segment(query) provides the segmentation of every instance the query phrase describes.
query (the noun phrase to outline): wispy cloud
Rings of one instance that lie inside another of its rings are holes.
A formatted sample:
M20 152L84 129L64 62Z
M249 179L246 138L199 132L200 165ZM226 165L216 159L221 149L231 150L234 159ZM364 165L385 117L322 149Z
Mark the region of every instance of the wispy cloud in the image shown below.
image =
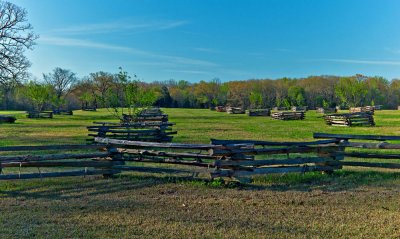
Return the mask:
M62 28L54 29L49 32L56 33L67 34L71 35L94 34L108 33L126 31L150 31L165 30L174 28L179 27L185 25L189 23L188 21L171 21L167 20L159 21L153 21L133 22L130 20L126 20L122 21L119 21L103 23L89 24L85 24L74 26Z
M105 43L101 43L93 41L73 38L56 37L48 36L43 36L39 39L39 43L51 45L62 46L75 47L92 48L106 50L122 52L123 53L137 55L154 59L162 60L179 65L189 65L202 66L213 67L218 65L214 63L207 61L191 58L176 56L166 55L142 50L135 48L127 47Z
M400 61L393 61L375 60L368 60L350 59L321 59L318 61L325 61L343 63L356 64L360 64L377 65L400 65Z
M117 51L135 54L147 54L147 52L143 51L133 48L126 47L110 44L101 43L88 40L77 39L73 38L54 37L48 36L42 36L38 41L45 44L51 45L62 46L77 47L92 48L108 50Z
M200 48L194 48L192 49L199 52L214 53L219 53L219 51L211 48L204 48L198 47Z

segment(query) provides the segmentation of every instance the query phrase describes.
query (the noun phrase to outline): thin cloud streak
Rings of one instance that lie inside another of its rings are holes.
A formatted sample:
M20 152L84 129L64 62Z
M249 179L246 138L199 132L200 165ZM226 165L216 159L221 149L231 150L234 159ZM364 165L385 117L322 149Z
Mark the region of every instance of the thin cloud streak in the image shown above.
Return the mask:
M208 48L194 48L193 50L200 52L213 53L219 53L219 51L214 49Z
M153 21L137 23L133 23L129 21L118 21L116 22L103 23L95 24L86 24L75 26L56 29L51 30L50 32L55 33L67 34L74 35L79 35L98 34L116 32L126 31L145 30L151 31L164 30L175 28L188 24L188 21Z
M95 41L84 40L72 38L54 37L48 36L42 36L39 40L39 42L49 45L51 45L77 47L91 48L107 50L116 51L129 54L139 55L145 57L153 58L158 59L165 60L181 65L189 65L202 66L213 67L217 66L217 64L207 61L197 59L175 56L166 55L145 51L139 49L127 47L123 47L116 45L94 42Z

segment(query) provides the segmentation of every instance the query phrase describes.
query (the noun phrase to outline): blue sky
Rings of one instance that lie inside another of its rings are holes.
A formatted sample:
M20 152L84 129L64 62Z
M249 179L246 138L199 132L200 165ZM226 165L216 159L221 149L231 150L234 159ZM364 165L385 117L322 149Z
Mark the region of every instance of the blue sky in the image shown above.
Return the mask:
M41 78L42 73L47 73L57 66L75 71L80 78L92 72L103 71L117 73L120 66L131 75L135 74L144 81L162 81L172 79L194 82L218 78L222 81L287 77L305 77L311 75L353 75L358 73L373 76L378 75L390 79L400 77L400 1L388 0L229 0L98 0L10 0L28 11L28 20L33 26L35 31L40 37L34 50L26 53L33 64L30 70L33 75Z

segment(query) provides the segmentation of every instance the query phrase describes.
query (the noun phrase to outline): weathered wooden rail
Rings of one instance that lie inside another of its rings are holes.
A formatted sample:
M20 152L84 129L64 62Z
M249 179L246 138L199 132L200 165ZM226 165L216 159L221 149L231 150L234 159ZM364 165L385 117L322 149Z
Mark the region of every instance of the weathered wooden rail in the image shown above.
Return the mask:
M27 118L53 118L53 112L51 111L28 111L27 114Z
M364 107L352 107L349 109L350 113L365 113L373 115L375 110L375 107L371 106L366 106Z
M226 110L227 113L230 114L245 114L245 110L243 108L237 107L227 107Z
M375 126L375 123L374 118L372 114L362 113L348 113L346 114L333 114L325 115L324 117L326 124L334 126Z
M97 175L109 176L124 171L146 172L153 173L186 173L201 172L206 173L212 178L221 177L240 178L276 173L304 173L313 171L332 172L345 166L393 169L400 169L400 162L384 162L376 160L400 160L400 153L392 152L400 149L400 144L392 143L387 141L400 141L400 136L349 135L335 134L314 133L315 141L307 142L277 142L250 140L222 140L212 139L210 144L192 144L147 142L96 137L95 141L99 144L91 145L60 145L38 146L20 146L0 147L0 179L21 179L72 176ZM172 167L154 166L158 165L168 164L180 167ZM24 171L26 167L38 172ZM140 162L140 164L132 164L127 162ZM70 170L76 167L80 170Z
M137 141L165 142L172 142L173 136L171 135L177 134L177 131L173 131L171 127L175 124L174 123L168 122L148 121L150 122L138 122L124 123L116 124L118 123L98 122L94 122L95 126L88 126L87 128L89 132L88 136L95 137L104 137L116 139L121 139ZM93 138L92 138L88 141L93 142Z
M147 109L144 109L136 115L128 115L124 114L120 123L98 122L94 122L95 126L88 126L87 128L89 132L88 136L93 137L103 137L136 141L165 142L171 142L174 134L177 134L177 131L172 131L172 127L175 123L168 122L168 115L163 113L159 108L151 108ZM93 142L93 138L87 140Z
M113 148L119 153L123 154L121 160L148 163L177 164L194 166L204 168L213 178L218 177L239 177L271 173L299 172L320 171L326 171L330 172L340 167L335 162L342 159L341 154L336 152L341 148L333 144L336 140L325 140L310 142L292 142L286 143L259 141L244 141L212 140L212 144L187 144L146 142L130 141L102 138L96 138L95 141L99 143L103 143Z
M305 112L303 111L298 111L294 112L289 111L285 112L275 112L271 114L271 116L273 119L282 120L304 120L305 118Z
M48 145L46 146L20 146L0 147L0 179L24 179L54 177L74 176L97 175L109 176L116 173L121 172L114 167L125 163L113 159L118 159L117 154L112 150L101 145ZM25 169L30 168L30 170Z
M249 109L247 112L248 116L270 116L271 114L271 110L269 109Z
M344 166L365 167L394 169L400 169L400 153L392 153L400 149L400 144L387 142L388 141L400 141L400 136L365 135L356 135L336 134L314 133L314 138L318 139L322 138L336 140L337 145L346 149L342 156L344 156L357 161L341 161L340 165ZM388 162L386 161L382 162L381 160L397 160L397 162ZM367 161L365 160L375 159L375 161ZM356 139L356 143L352 141ZM381 161L376 161L377 158Z

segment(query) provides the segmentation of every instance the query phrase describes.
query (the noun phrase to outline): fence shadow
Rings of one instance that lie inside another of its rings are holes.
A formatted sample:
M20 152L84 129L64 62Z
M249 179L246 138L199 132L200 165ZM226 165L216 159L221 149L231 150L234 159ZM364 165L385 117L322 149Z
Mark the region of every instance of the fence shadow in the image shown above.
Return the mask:
M84 178L82 177L52 178L40 180L42 179L29 180L29 182L25 180L19 181L4 181L2 186L0 183L0 198L40 199L38 198L53 200L61 200L117 193L123 192L128 193L135 193L136 190L143 188L153 187L162 184L180 182L201 181L201 179L195 179L191 176L181 175L172 175L170 176L165 174L161 175L121 174L108 179L103 179L102 177L94 176Z
M339 170L329 175L317 172L313 173L299 174L274 175L255 177L252 183L237 184L233 183L223 183L210 181L204 178L196 178L192 176L185 175L149 174L122 174L110 179L102 179L98 177L34 180L29 182L25 181L16 181L3 182L9 186L0 185L4 189L0 191L0 198L35 199L62 200L118 193L134 193L139 189L152 187L164 184L176 183L180 183L202 187L227 188L234 188L238 190L267 190L283 192L287 191L310 192L314 190L319 190L329 192L335 192L351 190L356 190L366 186L381 187L388 187L400 184L400 172L394 172L364 171Z
M301 191L305 192L315 190L329 191L333 192L338 191L356 190L365 186L382 187L388 187L400 184L400 172L369 171L343 170L339 170L329 174L324 174L317 172L313 173L299 174L273 175L259 177L255 177L252 184L247 184L246 190L262 190L285 191Z

